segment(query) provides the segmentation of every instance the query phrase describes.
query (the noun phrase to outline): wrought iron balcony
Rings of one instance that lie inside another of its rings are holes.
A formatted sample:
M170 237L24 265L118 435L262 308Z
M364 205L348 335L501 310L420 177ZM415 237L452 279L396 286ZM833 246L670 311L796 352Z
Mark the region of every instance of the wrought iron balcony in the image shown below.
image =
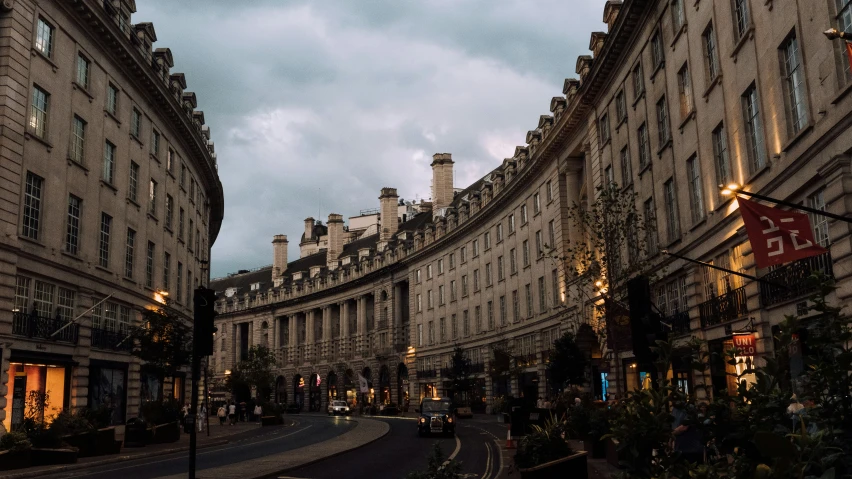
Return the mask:
M64 320L27 314L22 312L17 312L13 314L13 323L12 334L35 338L59 341L77 344L79 333L79 325L75 323L63 329L58 334L51 336L52 334L65 326L69 322Z
M669 316L665 317L662 321L670 326L669 333L675 336L680 336L687 335L691 332L690 319L688 311L676 312Z
M829 251L820 255L802 259L780 267L771 271L763 276L764 280L779 285L768 284L761 281L760 286L761 306L766 307L803 297L812 293L816 290L807 279L814 273L820 272L829 277L833 277L832 257Z
M746 291L745 293L745 287L741 287L716 297L699 305L700 319L703 328L735 320L748 314Z
M128 337L127 332L114 331L98 328L92 328L92 332L91 343L93 348L105 349L122 352L130 352L134 343Z

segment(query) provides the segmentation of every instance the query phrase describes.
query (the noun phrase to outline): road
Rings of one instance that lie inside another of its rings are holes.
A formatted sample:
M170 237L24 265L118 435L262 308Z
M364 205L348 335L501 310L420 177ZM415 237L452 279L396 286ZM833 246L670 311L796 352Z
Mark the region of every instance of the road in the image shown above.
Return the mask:
M294 419L299 423L293 427L285 427L281 426L257 429L229 437L229 444L202 449L197 454L197 471L233 463L247 461L270 454L278 453L321 442L344 433L354 426L354 423L341 418L301 416ZM188 469L187 451L173 454L140 459L46 476L40 476L46 479L84 478L89 479L150 479L173 474L185 473Z
M425 470L429 453L434 443L438 442L446 457L455 453L455 460L462 462L463 477L483 479L495 479L499 473L501 464L499 448L495 442L495 436L488 432L475 422L471 421L459 420L456 437L419 438L416 432L416 418L388 418L383 420L391 426L390 432L382 438L363 447L323 461L287 472L284 477L304 479L337 479L341 478L402 479L408 472Z

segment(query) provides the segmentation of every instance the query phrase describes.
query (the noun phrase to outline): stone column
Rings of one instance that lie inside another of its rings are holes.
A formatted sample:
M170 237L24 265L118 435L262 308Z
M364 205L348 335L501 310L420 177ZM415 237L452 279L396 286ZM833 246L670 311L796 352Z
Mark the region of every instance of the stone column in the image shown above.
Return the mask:
M340 351L343 358L345 358L350 348L350 344L349 317L350 314L349 309L349 301L344 301L340 303L340 322L341 332L340 337L342 346Z
M357 298L357 308L356 312L357 316L357 332L356 347L359 354L363 351L366 329L366 296L361 296Z
M574 204L579 202L580 183L581 179L579 170L568 169L564 174L565 184L565 196L563 205L566 210ZM566 214L563 214L562 230L567 233L567 238L563 236L563 242L567 239L572 245L577 244L581 239L580 232L573 223L572 225Z
M315 336L315 312L313 309L306 312L306 339L305 343L306 351L306 358L313 362L313 352L316 339Z
M331 310L331 306L324 306L322 309L322 323L323 329L322 334L323 336L322 341L323 357L327 360L329 360L331 348L331 343L333 335L331 329L331 318L332 314Z
M287 315L288 321L288 357L287 363L293 363L293 359L295 356L297 345L297 321L296 316L297 315L293 314L288 316Z

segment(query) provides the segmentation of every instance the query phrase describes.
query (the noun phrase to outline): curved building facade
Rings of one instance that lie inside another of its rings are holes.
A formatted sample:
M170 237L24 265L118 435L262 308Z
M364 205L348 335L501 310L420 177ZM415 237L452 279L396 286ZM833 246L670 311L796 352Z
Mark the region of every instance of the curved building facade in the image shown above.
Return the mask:
M279 352L279 397L313 398L315 404L356 391L359 372L370 381L371 401L399 402L448 392L448 359L455 345L463 347L472 363L477 386L470 399L479 406L501 394L542 396L551 388L544 368L555 337L572 330L591 360L589 387L599 397L646 385L649 375L630 350L610 343L598 312L608 278L577 277L568 258L571 246L588 241L588 234L571 219L572 208L595 205L598 188L613 184L636 197L636 209L649 227L643 240L654 277L650 297L676 347L692 335L704 339L710 353L731 349L734 336L748 336L750 362L774 354L773 331L786 314L808 315L804 278L818 270L834 278L839 287L828 300L843 305L852 293L848 272L851 246L848 224L811 214L815 238L828 252L772 269L757 268L736 202L722 195L719 186L736 183L745 190L846 216L850 207L852 77L843 44L830 42L822 33L829 25L852 32L852 4L838 1L801 5L762 1L609 0L602 13L609 31L591 33L589 54L576 59L577 78L566 79L562 95L550 100L551 115L542 116L513 156L470 186L454 189L450 154L434 155L432 202L403 220L382 191L378 224L371 234L353 232L354 216L341 237L340 215L329 216L326 238L317 238L312 254L287 263L285 237L275 237L273 266L212 281L220 293L221 331L213 370L224 376L252 344L266 344ZM670 374L697 396L730 390L731 368L713 362L707 371L691 371L677 360ZM663 254L663 250L739 273L771 279L772 285ZM501 374L495 350L509 354L508 374ZM302 242L310 238L315 224L311 218ZM622 258L631 258L631 246L623 245Z
M182 73L176 73L170 49L152 47L157 39L153 24L130 22L136 8L133 0L45 2L20 0L4 3L0 15L0 31L6 47L0 56L3 128L0 137L3 176L0 217L5 233L0 240L0 265L4 279L0 284L0 334L3 340L0 382L0 419L7 431L21 421L25 396L35 390L49 395L48 417L65 408L110 407L116 425L138 413L141 402L171 396L184 400L189 388L184 376L166 378L151 374L128 352L127 331L138 319L141 310L154 307L168 293L173 309L191 319L192 288L207 282L209 251L218 234L223 216L223 192L209 130Z

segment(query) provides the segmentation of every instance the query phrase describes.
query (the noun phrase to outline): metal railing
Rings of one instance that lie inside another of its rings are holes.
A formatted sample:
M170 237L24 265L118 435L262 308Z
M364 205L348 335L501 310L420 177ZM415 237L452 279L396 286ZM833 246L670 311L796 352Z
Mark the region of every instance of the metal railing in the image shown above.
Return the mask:
M55 332L67 324L69 321L27 314L22 312L15 312L13 315L13 323L12 334L24 336L31 338L36 338L66 342L77 344L79 333L79 324L73 324L65 328L56 335L50 336Z
M430 378L436 378L437 376L437 371L434 369L431 369L427 370L418 370L417 373L417 378L419 379Z
M691 330L690 319L688 311L676 312L673 314L664 318L663 322L670 326L669 332L675 336L688 335Z
M829 277L833 277L832 257L829 251L817 256L801 259L773 270L764 275L762 279L775 284L760 283L761 306L766 307L796 299L814 292L816 288L807 280L813 273L820 272Z
M700 319L702 328L732 321L744 316L748 313L747 298L744 286L716 297L699 305Z
M127 332L119 331L115 331L99 328L92 328L91 344L93 348L105 349L122 352L131 352L133 345L133 341L128 338Z

